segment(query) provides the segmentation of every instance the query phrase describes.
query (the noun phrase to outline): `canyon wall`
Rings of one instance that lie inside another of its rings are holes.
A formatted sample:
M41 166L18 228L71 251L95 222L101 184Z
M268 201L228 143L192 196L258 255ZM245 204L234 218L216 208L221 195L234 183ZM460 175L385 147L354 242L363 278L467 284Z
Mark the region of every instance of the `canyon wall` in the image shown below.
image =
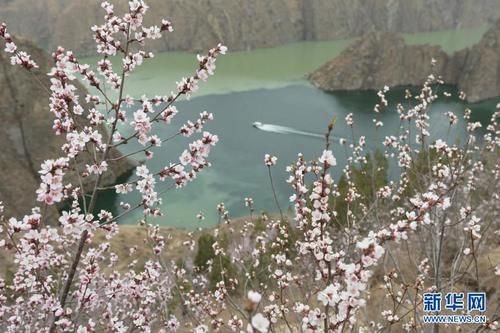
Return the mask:
M229 46L230 50L242 50L274 46L294 41L309 40L327 40L360 36L373 31L408 32L417 32L482 26L492 22L500 15L500 1L493 0L298 0L149 0L150 10L146 23L158 24L163 17L173 21L175 32L152 44L152 49L156 51L174 50L197 51L211 47L221 41ZM5 21L12 32L33 40L40 46L50 51L61 45L73 50L78 54L93 54L94 48L89 27L102 20L103 12L97 0L0 0L0 21ZM124 0L116 0L116 13L122 13L128 3Z

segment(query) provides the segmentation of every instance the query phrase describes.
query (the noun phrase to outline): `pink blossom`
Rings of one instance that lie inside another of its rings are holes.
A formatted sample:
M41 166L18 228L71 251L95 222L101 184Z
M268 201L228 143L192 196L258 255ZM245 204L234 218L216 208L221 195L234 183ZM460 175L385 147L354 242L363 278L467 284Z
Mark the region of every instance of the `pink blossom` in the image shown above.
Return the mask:
M276 165L277 162L277 158L278 157L267 154L266 154L264 158L265 165L269 167Z
M325 163L330 166L335 166L336 164L336 160L331 150L324 150L322 156L317 160L321 163Z

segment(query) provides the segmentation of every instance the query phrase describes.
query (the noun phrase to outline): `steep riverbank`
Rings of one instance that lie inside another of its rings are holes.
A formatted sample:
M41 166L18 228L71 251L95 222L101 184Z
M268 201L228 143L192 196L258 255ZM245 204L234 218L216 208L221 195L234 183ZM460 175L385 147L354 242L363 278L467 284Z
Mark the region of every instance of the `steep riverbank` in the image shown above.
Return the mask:
M457 85L459 89L465 93L468 101L475 102L495 97L500 94L500 19L494 26L486 32L478 43L449 55L440 46L424 45L407 45L400 35L393 33L371 33L356 41L339 55L310 74L308 78L316 86L323 90L330 91L353 90L380 89L385 86L421 85L430 73L441 75L446 83ZM431 67L431 59L436 59L436 65Z
M7 216L21 216L29 212L32 207L37 205L35 192L39 185L39 176L38 171L42 162L50 158L57 158L63 155L61 147L65 141L64 137L55 135L52 130L53 118L49 112L48 103L49 94L47 89L50 85L49 78L46 74L51 68L51 59L43 50L26 41L18 41L19 50L26 50L41 67L30 73L21 68L11 65L9 55L3 52L0 53L0 167L0 200L5 204ZM103 180L105 184L110 184L132 167L131 162L124 159L111 165L111 172L106 173ZM78 185L76 174L70 171L64 179ZM84 96L87 92L81 84L76 84L79 96ZM53 206L49 210L49 215L56 216L58 211ZM111 156L117 157L121 154L116 150L111 150ZM83 179L84 188L89 180ZM82 163L86 163L86 158L82 156Z

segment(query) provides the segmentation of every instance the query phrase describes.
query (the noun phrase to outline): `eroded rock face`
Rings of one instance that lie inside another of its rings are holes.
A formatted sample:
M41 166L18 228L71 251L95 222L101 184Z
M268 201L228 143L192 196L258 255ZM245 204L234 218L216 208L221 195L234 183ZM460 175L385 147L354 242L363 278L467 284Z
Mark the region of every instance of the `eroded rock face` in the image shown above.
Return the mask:
M386 85L390 86L411 85L419 86L423 84L429 74L433 73L442 76L445 82L451 84L456 84L461 91L465 92L468 101L475 102L500 95L500 19L491 29L486 32L478 44L448 56L439 46L421 45L406 45L401 37L393 33L371 33L358 40L336 57L312 73L308 77L313 84L322 89L327 91L348 90L381 89ZM437 60L437 64L432 69L431 62L433 58Z
M447 67L448 57L444 51L438 46L416 45L406 45L402 37L397 34L385 32L386 33L371 33L358 40L338 56L318 69L309 76L310 81L321 89L329 91L344 90L354 90L379 89L385 86L414 85L421 85L432 71L431 62L433 58L437 60L437 66L434 70L438 73L443 73Z
M173 21L175 32L151 44L154 51L175 50L199 51L215 46L219 42L224 42L232 51L273 46L299 40L327 40L361 36L372 31L417 32L481 26L493 22L500 14L500 1L494 0L347 0L161 0L149 0L150 10L146 18L146 24L159 24L161 18L168 18ZM11 32L22 35L50 51L61 45L80 54L93 54L95 49L91 36L90 26L102 21L103 12L99 5L101 1L63 0L0 0L0 20L7 23ZM128 1L114 1L116 13L123 13Z
M49 112L48 106L49 92L48 94L49 78L46 74L51 66L51 60L46 52L27 41L17 41L19 49L27 51L38 64L40 68L31 73L10 64L10 57L2 51L0 55L0 185L0 201L3 201L6 208L7 215L20 216L29 212L31 208L37 205L35 192L39 185L39 178L38 171L42 162L47 159L64 156L61 147L64 142L64 138L53 133L52 128L54 116ZM107 185L115 182L116 178L131 168L132 164L125 159L112 165L109 172L105 175L103 180ZM69 172L65 179L77 186L78 182L74 173ZM86 93L83 85L77 84L78 92L82 100ZM57 211L53 206L48 212L51 217L57 216ZM121 153L112 149L111 156L118 157ZM84 180L84 187L90 185L88 180ZM88 162L83 158L82 163Z
M498 96L500 95L500 20L498 20L494 26L488 31L484 35L479 43L469 48L460 51L454 54L453 58L455 70L458 74L456 82L460 90L465 92L469 101L474 102Z

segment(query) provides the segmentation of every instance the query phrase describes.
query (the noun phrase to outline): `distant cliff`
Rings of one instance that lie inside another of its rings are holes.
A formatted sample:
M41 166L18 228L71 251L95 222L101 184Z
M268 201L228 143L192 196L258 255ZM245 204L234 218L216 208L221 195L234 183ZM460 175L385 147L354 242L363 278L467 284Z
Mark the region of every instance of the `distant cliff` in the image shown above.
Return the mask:
M4 52L0 52L0 171L0 201L4 202L8 214L18 216L29 212L31 207L37 205L35 192L39 184L38 170L45 159L61 157L63 154L61 150L64 138L53 134L52 127L53 118L48 108L49 95L45 87L49 87L49 78L46 74L51 66L51 60L47 53L26 41L17 41L19 48L30 53L40 67L34 75L18 67L10 66L10 58ZM125 159L111 165L111 172L105 173L104 180L107 184L113 183L117 177L130 169L132 165ZM75 174L70 173L64 178L74 184L78 184ZM85 94L83 85L77 84L81 96ZM119 151L112 150L110 155L118 157ZM52 208L48 213L53 216L58 212Z
M479 43L469 48L456 52L452 58L453 63L451 71L455 73L454 82L456 82L460 90L465 92L469 101L474 102L498 96L500 95L500 18L493 27L485 33Z
M439 46L417 45L406 45L402 37L394 33L387 32L383 33L371 33L356 41L338 56L315 71L309 77L310 81L319 88L329 91L346 90L380 89L385 85L391 86L408 85L421 85L431 71L431 61L434 57L437 61L436 73L442 73L446 69L448 62L448 56Z
M380 89L385 85L391 86L408 85L421 85L431 72L441 75L446 83L456 84L460 90L466 93L468 101L475 102L500 95L500 19L491 29L486 32L479 43L469 48L458 51L451 55L447 55L439 46L421 45L407 45L399 35L392 33L370 33L356 41L338 56L322 66L307 77L316 86L326 91L347 90ZM431 68L431 58L438 60L435 69Z
M176 32L154 43L152 47L156 51L171 50L196 50L205 49L223 41L233 50L241 50L273 46L295 41L308 40L326 40L361 36L371 31L414 32L483 26L500 17L500 1L496 0L340 0L155 0L149 0L150 10L147 20L147 24L158 24L161 18L166 17L172 20ZM91 25L101 21L103 13L97 0L0 0L0 21L5 21L13 33L20 34L51 52L57 45L62 45L80 54L92 54L94 50L90 29ZM114 1L117 13L123 11L128 1Z

